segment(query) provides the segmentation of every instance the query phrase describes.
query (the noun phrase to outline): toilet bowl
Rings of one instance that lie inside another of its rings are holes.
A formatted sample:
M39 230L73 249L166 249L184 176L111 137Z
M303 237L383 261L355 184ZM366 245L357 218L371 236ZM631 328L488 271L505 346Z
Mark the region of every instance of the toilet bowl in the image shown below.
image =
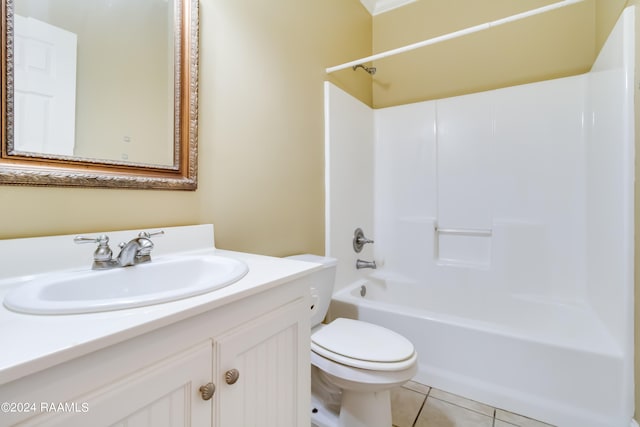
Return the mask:
M335 276L336 259L310 255L298 255L289 258L322 264L324 268L316 273L312 281L311 363L312 367L312 427L392 427L390 389L405 383L413 377L417 370L417 356L413 344L403 336L383 327L354 319L338 318L327 324L321 323L327 312L331 298Z
M357 320L338 318L329 324L314 331L311 337L311 364L319 369L316 374L341 390L341 403L336 425L342 427L391 427L390 389L405 383L415 375L417 368L417 355L411 343L405 338L385 328Z

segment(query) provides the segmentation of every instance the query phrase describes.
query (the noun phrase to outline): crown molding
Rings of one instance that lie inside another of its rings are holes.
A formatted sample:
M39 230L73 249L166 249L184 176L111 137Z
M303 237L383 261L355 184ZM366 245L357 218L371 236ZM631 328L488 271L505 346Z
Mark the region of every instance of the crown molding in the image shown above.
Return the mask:
M414 2L417 0L360 0L366 9L374 16L406 5Z

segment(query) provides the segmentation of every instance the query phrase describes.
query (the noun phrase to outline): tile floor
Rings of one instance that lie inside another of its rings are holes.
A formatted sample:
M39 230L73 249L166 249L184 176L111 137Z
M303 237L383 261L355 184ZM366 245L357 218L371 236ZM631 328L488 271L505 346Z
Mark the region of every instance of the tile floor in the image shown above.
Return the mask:
M394 427L553 427L548 424L499 409L414 382L410 382L391 391L392 404L392 418Z

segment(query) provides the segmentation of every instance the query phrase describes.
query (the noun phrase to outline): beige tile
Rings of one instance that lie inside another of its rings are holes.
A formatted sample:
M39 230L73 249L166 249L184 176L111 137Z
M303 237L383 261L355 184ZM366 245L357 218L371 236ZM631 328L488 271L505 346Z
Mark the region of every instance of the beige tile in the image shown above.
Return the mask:
M410 382L405 383L402 387L418 392L424 394L428 394L431 388L431 387L412 381L408 381Z
M438 389L432 388L430 392L429 396L452 403L456 405L481 413L490 417L494 417L494 408L485 404L481 403L458 396Z
M496 419L494 422L494 427L518 427L514 424L513 424L503 421Z
M416 422L415 427L492 427L493 423L493 418L447 402L429 396Z
M398 387L391 390L392 424L397 427L412 427L415 420L426 398L425 394L420 393L402 387Z
M506 421L517 426L522 427L554 427L549 424L519 415L506 411L497 408L495 416L497 420Z

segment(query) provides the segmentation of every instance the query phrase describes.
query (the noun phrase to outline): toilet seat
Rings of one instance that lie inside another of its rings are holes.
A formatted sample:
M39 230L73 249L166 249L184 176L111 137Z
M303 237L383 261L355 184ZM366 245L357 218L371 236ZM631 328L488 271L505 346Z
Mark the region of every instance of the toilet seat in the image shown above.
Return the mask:
M398 371L406 369L414 365L417 357L413 344L403 336L383 327L365 322L351 319L339 318L311 334L311 350L321 356L344 365L366 370L387 371Z

